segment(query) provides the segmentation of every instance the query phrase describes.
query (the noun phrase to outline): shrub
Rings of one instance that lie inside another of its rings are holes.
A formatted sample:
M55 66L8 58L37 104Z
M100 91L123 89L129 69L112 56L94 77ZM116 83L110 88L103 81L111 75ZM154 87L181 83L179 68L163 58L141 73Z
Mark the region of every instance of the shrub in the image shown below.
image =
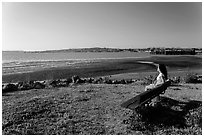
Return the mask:
M181 82L181 77L179 76L177 77L170 78L172 81L171 80L172 84L177 84Z
M184 78L184 82L187 83L202 83L202 81L197 74L192 73L188 73Z

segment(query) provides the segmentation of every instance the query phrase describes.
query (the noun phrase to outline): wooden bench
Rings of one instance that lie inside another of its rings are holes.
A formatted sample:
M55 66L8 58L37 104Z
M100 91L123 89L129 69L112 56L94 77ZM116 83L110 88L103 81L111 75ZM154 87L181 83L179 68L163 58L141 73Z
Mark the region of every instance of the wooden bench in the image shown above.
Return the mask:
M127 108L133 110L135 110L143 106L145 106L145 104L149 105L150 102L151 104L151 100L156 97L160 95L160 94L164 94L166 89L167 89L168 86L170 86L171 82L170 80L167 80L165 83L155 88L144 92L132 98L121 104L122 107Z

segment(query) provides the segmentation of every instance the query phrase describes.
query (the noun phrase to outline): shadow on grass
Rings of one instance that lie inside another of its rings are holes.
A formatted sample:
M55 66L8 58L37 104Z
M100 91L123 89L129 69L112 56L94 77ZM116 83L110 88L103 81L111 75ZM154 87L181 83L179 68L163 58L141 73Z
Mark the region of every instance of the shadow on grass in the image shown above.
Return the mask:
M203 127L202 126L202 111L201 113L202 106L201 108L202 102L200 101L194 101L194 100L187 102L178 101L170 98L165 97L161 97L161 101L158 105L153 107L153 106L146 107L142 109L137 113L133 113L129 118L128 120L129 126L131 130L139 131L143 131L145 135L146 134L154 134L157 130L161 130L161 129L174 127L180 129L188 128L193 126L193 127L197 126L199 128Z

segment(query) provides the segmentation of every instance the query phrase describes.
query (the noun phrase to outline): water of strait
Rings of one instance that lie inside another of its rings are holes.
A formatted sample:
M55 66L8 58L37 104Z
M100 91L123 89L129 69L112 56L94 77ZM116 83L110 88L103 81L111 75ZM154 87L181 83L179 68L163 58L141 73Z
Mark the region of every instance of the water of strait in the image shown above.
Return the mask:
M101 59L112 59L129 58L133 58L146 57L150 55L151 54L142 52L141 53L135 52L68 52L64 53L66 52L57 53L59 52L51 53L41 53L21 52L7 52L3 51L2 54L2 75L9 74L19 73L35 71L47 68L59 67L64 66L74 66L76 65L89 63L93 62L98 61Z

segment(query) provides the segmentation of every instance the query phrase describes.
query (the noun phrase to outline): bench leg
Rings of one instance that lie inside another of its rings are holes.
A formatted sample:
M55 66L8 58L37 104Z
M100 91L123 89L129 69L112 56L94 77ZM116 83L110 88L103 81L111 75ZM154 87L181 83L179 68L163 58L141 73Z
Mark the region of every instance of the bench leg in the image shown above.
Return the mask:
M156 97L147 102L148 106L155 106L160 100L160 96L156 96Z
M156 99L156 103L160 101L160 96L157 96Z

